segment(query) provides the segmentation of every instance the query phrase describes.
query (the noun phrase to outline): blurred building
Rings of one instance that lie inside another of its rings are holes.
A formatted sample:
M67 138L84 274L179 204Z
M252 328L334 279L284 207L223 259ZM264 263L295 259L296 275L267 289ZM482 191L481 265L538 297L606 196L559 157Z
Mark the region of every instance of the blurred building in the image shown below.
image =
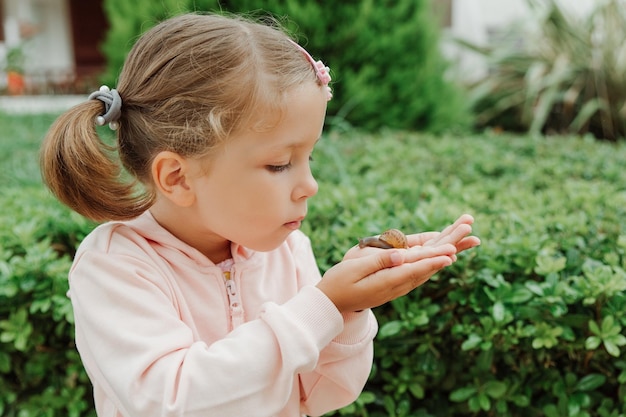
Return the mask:
M432 0L437 4L443 5L444 13L444 20L445 34L448 40L443 45L445 54L451 59L458 77L468 81L480 78L487 73L487 65L481 56L466 49L458 47L451 39L458 38L468 41L476 45L486 46L514 24L519 24L532 31L535 17L529 5L529 0ZM587 15L600 0L555 0L564 11L574 16ZM548 0L534 0L538 5L546 4Z
M99 47L106 33L107 23L102 7L102 0L0 0L0 71L7 73L7 64L14 66L17 59L24 75L24 92L36 94L49 93L70 93L87 91L96 83L97 74L103 69L105 61ZM0 90L6 89L7 77L0 77Z
M103 40L107 29L107 22L102 7L103 0L0 0L0 73L6 72L6 65L2 65L3 57L12 56L10 52L18 48L23 54L24 89L26 93L81 93L92 90L97 83L96 76L103 69L105 61L99 46ZM503 30L515 22L531 17L528 0L432 0L442 19L442 24L447 39L455 37L464 39L478 45L486 45ZM455 75L469 81L480 77L488 71L482 58L448 40L443 45L444 52L454 65ZM565 8L577 13L588 13L596 0L555 0ZM0 93L6 90L7 77L0 75Z

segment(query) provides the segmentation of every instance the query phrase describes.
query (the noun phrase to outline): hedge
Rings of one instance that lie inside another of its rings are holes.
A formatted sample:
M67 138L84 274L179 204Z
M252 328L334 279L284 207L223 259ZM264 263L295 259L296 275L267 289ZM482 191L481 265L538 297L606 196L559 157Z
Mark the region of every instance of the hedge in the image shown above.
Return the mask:
M457 264L406 297L376 310L381 327L376 343L376 366L359 404L349 407L346 415L381 416L623 416L626 411L626 363L623 359L626 318L626 234L626 179L622 164L626 148L599 144L590 139L493 136L457 138L388 133L379 137L335 137L322 145L320 195L312 202L307 224L325 268L340 258L342 249L354 242L353 237L397 226L405 230L439 229L463 211L476 215L475 229L484 244L461 256Z
M333 265L358 238L392 226L408 231L440 229L464 211L476 216L475 232L484 241L480 247L462 254L457 263L406 297L375 310L381 328L375 343L375 363L369 382L358 402L334 414L346 416L570 416L619 417L626 414L626 362L624 358L626 315L626 174L622 168L626 147L582 138L551 138L486 135L457 138L387 131L376 136L355 132L325 135L314 153L314 169L320 184L320 193L311 200L309 214L302 228L311 236L322 271ZM94 416L90 388L74 348L71 307L66 296L66 276L74 249L93 225L59 205L40 185L19 183L14 179L2 179L0 223L0 415L11 417L54 416ZM8 132L7 123L30 123L28 118L0 119Z

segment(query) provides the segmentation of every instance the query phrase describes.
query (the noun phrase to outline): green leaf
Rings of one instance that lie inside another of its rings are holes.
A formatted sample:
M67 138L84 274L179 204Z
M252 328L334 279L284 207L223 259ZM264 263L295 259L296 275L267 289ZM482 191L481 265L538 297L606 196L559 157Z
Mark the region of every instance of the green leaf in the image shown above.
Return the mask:
M380 328L379 333L379 337L383 339L389 337L393 336L397 334L402 331L403 327L403 321L391 321L386 323Z
M510 293L506 294L503 298L505 302L513 304L521 304L526 303L534 297L532 288L534 288L533 284L529 284L528 288L526 287L518 287L514 289Z
M390 417L394 417L397 415L396 410L396 404L393 398L389 396L384 396L383 400L383 404L385 409L387 413Z
M505 315L505 308L503 303L499 301L497 301L493 306L493 317L496 322L500 322L504 321Z
M0 342L4 343L8 343L14 340L15 337L13 333L6 332L2 332L1 334L0 332Z
M559 417L561 416L557 408L554 404L550 404L543 407L543 411L546 417Z
M473 349L479 345L483 340L480 336L474 333L473 333L469 335L467 340L466 340L462 343L461 347L463 351L467 351Z
M480 403L480 408L484 410L485 411L489 411L491 407L491 402L488 396L484 393L479 393L478 397L479 405Z
M530 398L525 395L518 394L518 395L513 396L512 400L515 405L522 408L527 407L530 405Z
M539 296L543 296L544 295L544 291L542 287L538 284L537 283L532 281L527 281L524 285L533 293Z
M623 346L626 345L626 336L625 336L622 334L618 334L616 335L611 337L611 339L615 344L619 346Z
M475 412L479 411L481 408L480 400L478 396L474 396L469 399L468 404L470 411Z
M32 314L39 312L43 313L47 312L50 308L52 302L51 298L45 298L47 299L35 300L33 301L28 311Z
M603 343L604 346L607 351L611 356L618 357L620 356L620 350L618 346L616 344L609 340L604 340Z
M601 332L603 335L607 335L611 334L612 331L614 326L614 320L613 316L610 316L610 315L605 317L602 321L601 328ZM618 328L618 333L619 331L619 326Z
M484 392L492 398L497 399L501 398L506 392L507 388L507 384L503 382L497 381L489 381L483 386Z
M591 404L590 396L586 393L582 392L574 392L569 396L568 405L568 409L569 415L578 416L589 416L584 409L588 408Z
M363 391L359 396L358 400L360 404L368 404L372 403L376 401L376 395L373 393L369 391Z
M11 369L11 358L9 354L4 352L0 352L0 372L3 373L8 373Z
M585 341L585 348L588 350L594 350L598 348L602 342L602 341L599 337L595 336L589 336Z
M589 374L579 380L576 385L575 389L579 391L591 391L595 390L605 384L606 380L605 376L601 374Z
M449 399L454 402L462 402L466 401L477 393L477 388L469 386L461 388L455 390L450 393Z
M415 398L419 399L423 399L425 395L425 391L423 387L420 383L414 382L416 383L413 383L408 386L409 390Z
M606 104L602 98L595 98L583 104L577 115L569 126L569 130L572 132L578 132L582 130L585 124L587 124L594 114L603 109L607 108Z

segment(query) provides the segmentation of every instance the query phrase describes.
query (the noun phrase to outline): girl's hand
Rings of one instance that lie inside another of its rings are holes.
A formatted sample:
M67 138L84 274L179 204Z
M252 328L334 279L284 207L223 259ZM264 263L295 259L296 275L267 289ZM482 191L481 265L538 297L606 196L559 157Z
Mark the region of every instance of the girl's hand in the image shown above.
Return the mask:
M469 235L472 231L472 226L474 219L470 214L463 214L453 223L440 232L426 232L415 234L407 235L408 244L410 248L418 246L433 246L445 243L452 243L456 248L456 254L479 245L480 241L478 237ZM343 260L352 259L381 251L381 249L368 247L360 248L356 245L349 250L344 256Z
M456 254L479 245L480 241L476 236L470 236L474 219L470 214L464 214L441 232L429 232L407 235L409 249L382 249L369 247L361 248L355 246L346 253L342 262L329 269L318 286L335 304L341 312L355 311L378 306L408 293L424 283L436 273L456 260Z
M449 243L445 243L440 245L422 246L406 249L377 250L373 253L343 261L328 270L317 286L321 290L325 293L341 312L351 312L376 307L401 296L405 295L425 282L438 271L451 264L456 250L455 246Z
M444 243L452 243L457 249L457 253L474 247L480 245L480 239L475 236L468 236L471 232L474 219L470 214L463 214L451 225L447 227L441 232L430 232L407 236L409 242L409 246L420 245L427 246L438 245Z

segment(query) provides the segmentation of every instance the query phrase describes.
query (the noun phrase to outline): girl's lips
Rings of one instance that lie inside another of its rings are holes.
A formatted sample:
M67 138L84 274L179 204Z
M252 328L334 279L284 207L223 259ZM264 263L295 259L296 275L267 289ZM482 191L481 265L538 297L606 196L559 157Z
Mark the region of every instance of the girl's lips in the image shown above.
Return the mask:
M299 229L304 218L305 217L302 217L294 221L286 223L285 226L286 227L293 230Z
M301 221L292 221L294 222L289 222L285 224L285 228L286 227L293 230L299 229L301 225Z

